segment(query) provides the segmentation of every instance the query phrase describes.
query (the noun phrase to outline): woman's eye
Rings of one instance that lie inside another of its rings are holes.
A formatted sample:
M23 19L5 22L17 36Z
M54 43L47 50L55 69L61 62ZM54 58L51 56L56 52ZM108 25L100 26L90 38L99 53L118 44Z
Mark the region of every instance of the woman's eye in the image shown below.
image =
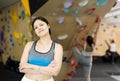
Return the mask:
M37 29L37 27L34 27L34 29Z
M39 26L43 26L43 24L39 24Z

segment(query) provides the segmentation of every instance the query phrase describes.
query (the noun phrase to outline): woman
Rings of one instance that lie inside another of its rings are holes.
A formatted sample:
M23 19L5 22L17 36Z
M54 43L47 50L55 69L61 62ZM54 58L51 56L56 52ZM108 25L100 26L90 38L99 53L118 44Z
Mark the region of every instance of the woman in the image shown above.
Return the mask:
M68 58L67 57L67 62L69 62L72 56L73 55L74 55L76 59L79 64L83 65L84 73L85 81L91 81L90 74L91 74L92 62L92 58L95 47L95 43L97 34L99 27L98 25L98 29L97 27L96 32L94 38L92 36L88 35L86 38L85 44L84 42L82 46L82 44L80 44L80 39L81 39L78 32L77 35L76 33L75 39L73 43L72 51L70 51L70 54Z
M119 53L118 55L116 48L117 50L116 45L114 39L111 39L110 41L110 45L107 41L106 39L105 41L108 46L109 51L109 55L108 55L111 63L114 64L114 62L118 60L119 58Z
M21 81L54 81L53 76L57 76L60 71L62 63L63 49L61 45L57 43L53 42L50 36L50 25L47 20L43 17L38 17L33 20L32 25L36 34L39 38L39 39L35 41L31 41L27 43L24 49L21 59L19 68L20 72L25 73L25 74L22 79Z
M72 48L72 51L75 57L79 64L83 65L84 74L85 80L86 81L91 81L90 77L92 65L92 57L94 50L94 46L95 48L94 42L92 36L87 36L86 41L83 46L83 48L80 52L79 47L75 46Z

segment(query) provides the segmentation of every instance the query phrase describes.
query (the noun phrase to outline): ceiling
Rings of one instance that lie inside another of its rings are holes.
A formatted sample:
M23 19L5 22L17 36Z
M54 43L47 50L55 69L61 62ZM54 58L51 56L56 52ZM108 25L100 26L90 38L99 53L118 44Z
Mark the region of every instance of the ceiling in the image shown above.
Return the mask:
M116 5L112 8L111 8L110 12L108 12L105 16L103 20L103 22L105 22L112 25L119 24L120 24L120 0L118 0Z
M0 10L3 8L11 5L18 1L21 1L19 0L0 0Z
M120 24L120 0L117 0L117 2L116 6L111 9L111 11L106 14L103 20L103 22L105 22L109 24ZM19 0L0 0L0 10L5 7L9 6L17 2L17 1L21 1Z

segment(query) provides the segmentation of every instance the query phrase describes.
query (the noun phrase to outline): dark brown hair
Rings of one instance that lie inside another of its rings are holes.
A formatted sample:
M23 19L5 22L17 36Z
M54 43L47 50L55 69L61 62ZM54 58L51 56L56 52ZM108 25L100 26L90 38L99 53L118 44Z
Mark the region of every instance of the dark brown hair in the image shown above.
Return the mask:
M48 25L49 25L49 23L47 19L41 16L39 16L35 18L32 23L32 27L34 28L34 24L36 20L40 20L44 22ZM49 27L49 33L51 36L51 31Z
M92 47L92 44L94 44L93 37L89 35L88 35L86 40L88 45Z

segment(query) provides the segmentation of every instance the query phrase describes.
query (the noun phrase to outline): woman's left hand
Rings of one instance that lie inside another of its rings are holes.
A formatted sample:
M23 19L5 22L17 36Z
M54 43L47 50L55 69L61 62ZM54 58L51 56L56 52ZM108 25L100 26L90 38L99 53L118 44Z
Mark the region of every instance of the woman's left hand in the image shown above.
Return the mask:
M48 65L53 68L56 66L57 66L57 62L53 61Z

